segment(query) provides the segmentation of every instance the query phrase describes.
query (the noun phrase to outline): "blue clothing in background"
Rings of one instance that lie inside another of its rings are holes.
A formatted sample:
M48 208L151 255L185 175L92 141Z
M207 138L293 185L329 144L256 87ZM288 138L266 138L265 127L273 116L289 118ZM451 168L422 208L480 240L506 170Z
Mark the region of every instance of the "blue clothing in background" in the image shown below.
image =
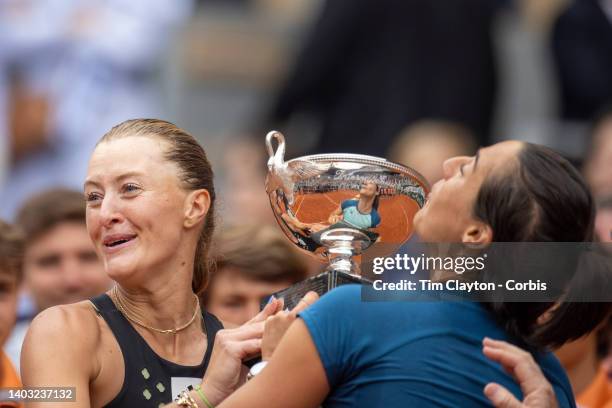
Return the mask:
M360 285L345 285L333 290L300 314L311 335L325 369L331 391L323 405L327 407L454 407L491 407L490 403L482 392L486 384L493 381L506 387L522 400L522 394L518 385L498 364L487 359L482 353L482 340L486 336L496 339L510 341L504 330L496 324L492 316L481 304L465 301L401 302L362 302ZM558 361L551 353L533 355L554 388L560 407L575 407L572 389L565 373Z

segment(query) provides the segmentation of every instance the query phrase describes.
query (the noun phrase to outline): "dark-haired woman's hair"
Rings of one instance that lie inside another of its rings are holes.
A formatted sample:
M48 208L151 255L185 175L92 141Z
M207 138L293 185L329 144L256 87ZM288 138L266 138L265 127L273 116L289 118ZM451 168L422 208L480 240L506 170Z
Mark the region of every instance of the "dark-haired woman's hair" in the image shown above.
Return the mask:
M475 202L474 215L492 227L494 242L592 242L595 211L594 201L587 186L578 171L565 159L555 152L545 147L526 143L519 153L517 167L500 175L493 175L483 182ZM524 345L536 348L553 347L578 338L594 329L610 312L610 303L582 303L562 302L563 297L571 297L567 292L559 295L559 303L548 302L530 303L495 301L486 304L510 335L521 341ZM593 285L603 281L602 276L596 274L603 269L581 264L587 258L570 251L562 262L571 268L571 276L566 276L568 291L589 290L585 285ZM546 322L539 322L538 318L547 311Z
M372 204L372 208L373 208L376 210L378 210L380 202L380 187L376 182L372 181L369 181L365 183L368 184L374 184L376 187L376 194Z
M597 335L597 355L599 359L605 359L609 354L612 349L612 313L608 318L605 324L598 330Z
M180 178L184 189L191 190L206 189L210 196L210 206L200 235L195 254L192 284L193 291L197 294L202 293L208 282L209 271L212 264L208 257L209 248L215 225L214 207L215 201L215 193L213 179L213 172L204 150L194 137L184 130L169 122L157 119L135 119L125 121L114 127L102 137L98 144L118 138L130 136L137 136L156 137L167 142L168 148L164 153L165 159L177 165L180 171Z

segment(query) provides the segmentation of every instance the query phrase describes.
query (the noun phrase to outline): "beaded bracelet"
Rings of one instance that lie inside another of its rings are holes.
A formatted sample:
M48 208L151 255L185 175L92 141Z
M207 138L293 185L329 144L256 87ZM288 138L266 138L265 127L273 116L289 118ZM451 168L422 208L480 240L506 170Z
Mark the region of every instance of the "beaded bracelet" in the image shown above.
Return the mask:
M199 384L198 383L195 387L191 385L187 387L189 391L193 391L195 390L198 395L202 401L203 401L207 408L214 408L213 404L208 400Z
M175 401L179 406L189 408L198 408L197 402L189 395L187 391L182 391L179 395L177 399L175 399Z

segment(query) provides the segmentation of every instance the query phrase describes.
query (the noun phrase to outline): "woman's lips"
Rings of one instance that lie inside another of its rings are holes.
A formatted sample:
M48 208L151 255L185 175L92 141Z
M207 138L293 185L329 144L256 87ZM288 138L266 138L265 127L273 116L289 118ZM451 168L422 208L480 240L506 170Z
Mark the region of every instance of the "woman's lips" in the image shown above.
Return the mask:
M435 195L437 191L440 187L441 183L441 181L437 181L432 187L428 195L427 194L426 203L424 204L428 204Z
M126 236L118 238L108 239L104 240L103 249L104 253L108 254L112 254L122 250L133 245L138 238L135 234L131 236Z

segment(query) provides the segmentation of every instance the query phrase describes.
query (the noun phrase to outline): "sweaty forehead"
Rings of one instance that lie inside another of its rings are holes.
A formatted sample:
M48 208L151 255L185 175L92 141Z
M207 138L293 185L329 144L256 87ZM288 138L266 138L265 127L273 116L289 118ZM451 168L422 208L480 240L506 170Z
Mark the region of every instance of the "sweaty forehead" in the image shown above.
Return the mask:
M146 174L157 174L163 168L168 170L176 168L173 164L164 159L164 155L168 148L168 143L153 136L126 136L103 142L97 146L93 153L89 164L88 173L88 177L104 175L109 175L118 176L125 173L136 172L140 172Z
M159 160L163 158L163 154L169 147L167 142L153 136L139 136L128 136L115 138L101 143L96 147L92 159L101 158L106 158L109 156L116 158L128 158L134 160L144 159L147 160Z

